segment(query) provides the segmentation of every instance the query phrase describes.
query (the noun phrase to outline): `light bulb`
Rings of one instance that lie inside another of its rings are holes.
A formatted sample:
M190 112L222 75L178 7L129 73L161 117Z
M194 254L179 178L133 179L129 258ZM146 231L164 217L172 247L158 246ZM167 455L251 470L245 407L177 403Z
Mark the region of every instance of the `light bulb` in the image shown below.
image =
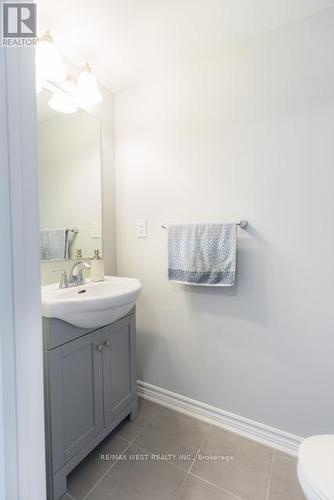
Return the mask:
M61 56L53 42L53 40L48 31L41 39L38 43L36 49L36 65L38 73L43 76L45 80L60 82L65 80L67 76L66 70L62 60Z
M60 91L53 93L53 94L51 98L48 102L49 107L58 112L63 113L69 114L74 113L78 110L78 107L73 102L69 96L68 96L64 93Z
M89 105L96 104L101 102L103 98L98 88L97 81L88 64L84 68L79 74L77 81L77 98L79 102L85 105Z

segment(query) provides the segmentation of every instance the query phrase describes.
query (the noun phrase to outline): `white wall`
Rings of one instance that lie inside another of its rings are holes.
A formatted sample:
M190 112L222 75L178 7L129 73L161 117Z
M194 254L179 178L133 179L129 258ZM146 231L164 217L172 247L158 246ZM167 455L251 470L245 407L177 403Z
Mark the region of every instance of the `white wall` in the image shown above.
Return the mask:
M333 182L334 178L334 10L325 13L260 37L248 43L141 86L116 94L116 167L118 274L139 277L145 287L138 303L138 335L139 379L252 419L301 435L334 431L333 364L334 280ZM239 231L238 282L232 290L185 286L169 283L166 277L166 232L160 228L160 223L190 221L235 221L246 217L251 225L245 232ZM135 223L138 217L148 218L148 239L137 239Z

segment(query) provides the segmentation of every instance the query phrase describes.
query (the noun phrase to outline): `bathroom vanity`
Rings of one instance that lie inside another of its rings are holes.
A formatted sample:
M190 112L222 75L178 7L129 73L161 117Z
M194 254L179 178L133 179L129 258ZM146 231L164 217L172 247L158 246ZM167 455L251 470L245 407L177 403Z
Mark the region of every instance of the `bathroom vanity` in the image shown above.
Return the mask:
M41 296L43 323L45 396L47 482L49 500L59 500L66 492L67 475L126 417L135 418L137 413L135 349L135 303L142 289L139 279L117 276L103 276L103 269L99 275L89 272L92 264L96 265L93 256L112 253L106 241L103 246L102 211L101 124L95 116L82 110L72 114L61 114L48 105L53 95L45 88L38 96L38 142L41 237Z
M134 307L128 314L112 323L99 328L81 328L55 318L43 318L46 431L48 494L48 500L58 500L66 493L66 476L84 458L128 415L133 420L137 414L136 370L135 365L135 312Z

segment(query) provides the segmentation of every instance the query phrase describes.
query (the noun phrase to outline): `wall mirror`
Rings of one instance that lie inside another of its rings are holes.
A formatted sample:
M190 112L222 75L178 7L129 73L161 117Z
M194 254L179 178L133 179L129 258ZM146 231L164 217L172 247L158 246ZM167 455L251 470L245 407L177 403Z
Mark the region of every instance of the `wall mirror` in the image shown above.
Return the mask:
M101 172L101 137L99 120L85 111L79 110L74 113L57 112L49 105L52 94L44 88L37 97L38 145L40 208L41 249L41 261L73 260L81 258L91 258L97 248L102 254L102 205Z

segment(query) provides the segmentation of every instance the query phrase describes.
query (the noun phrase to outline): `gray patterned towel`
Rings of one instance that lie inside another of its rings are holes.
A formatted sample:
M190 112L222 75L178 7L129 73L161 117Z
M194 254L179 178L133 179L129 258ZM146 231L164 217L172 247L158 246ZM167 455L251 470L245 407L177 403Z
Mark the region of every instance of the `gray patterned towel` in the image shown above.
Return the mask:
M65 260L69 258L68 253L68 228L46 228L40 230L40 256L41 260Z
M170 224L168 227L168 279L172 281L195 285L222 286L234 286L236 263L236 224Z

